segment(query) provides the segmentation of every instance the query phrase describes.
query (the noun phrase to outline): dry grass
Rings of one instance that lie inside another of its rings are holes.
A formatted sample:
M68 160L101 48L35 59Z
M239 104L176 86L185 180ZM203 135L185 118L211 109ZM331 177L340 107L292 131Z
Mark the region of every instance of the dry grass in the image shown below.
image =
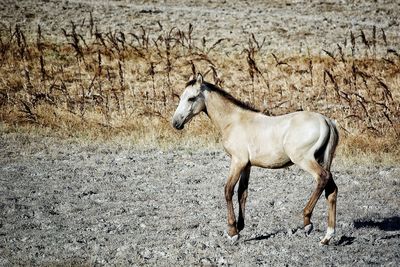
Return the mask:
M219 47L225 40L209 43L205 36L199 44L193 41L193 28L190 24L186 29L170 29L151 34L143 27L134 32L99 32L91 19L86 28L72 23L69 29L63 29L65 43L43 38L39 26L36 33L26 33L18 27L0 30L0 121L4 122L2 131L39 131L43 133L62 136L85 136L92 139L122 137L128 137L138 144L175 145L182 140L188 145L217 142L219 137L215 130L203 116L195 119L184 133L174 131L170 125L170 118L185 83L192 73L203 72L208 81L213 82L229 91L236 97L252 103L267 114L276 115L299 110L311 110L320 112L336 120L342 135L340 154L345 158L359 158L360 154L366 159L387 161L397 163L400 159L400 146L398 140L400 133L400 57L397 51L388 46L383 30L379 31L374 26L371 38L363 31L349 34L349 42L338 43L335 51L321 50L321 55L280 55L268 53L263 46L264 42L251 35L241 48L225 54ZM377 56L377 46L383 46L387 54Z

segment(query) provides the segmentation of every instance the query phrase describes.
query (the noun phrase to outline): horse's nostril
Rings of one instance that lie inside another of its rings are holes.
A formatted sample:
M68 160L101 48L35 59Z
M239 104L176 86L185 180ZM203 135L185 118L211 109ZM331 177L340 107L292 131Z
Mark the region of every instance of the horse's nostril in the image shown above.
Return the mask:
M181 123L178 121L173 121L173 123L172 124L175 129L179 130L183 129L184 125L183 127L183 123Z
M173 123L172 124L175 129L180 129L180 125L178 121L173 121Z

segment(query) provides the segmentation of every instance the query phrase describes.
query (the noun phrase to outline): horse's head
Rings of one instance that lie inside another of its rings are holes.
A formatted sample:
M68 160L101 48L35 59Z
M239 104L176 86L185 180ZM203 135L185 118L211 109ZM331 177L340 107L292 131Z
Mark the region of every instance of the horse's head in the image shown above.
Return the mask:
M172 123L173 127L179 130L183 129L185 124L191 120L194 116L198 114L205 109L205 101L204 96L202 92L201 87L203 83L203 76L200 74L198 74L196 79L192 79L188 82L186 87L183 93L180 98L180 101L172 119Z

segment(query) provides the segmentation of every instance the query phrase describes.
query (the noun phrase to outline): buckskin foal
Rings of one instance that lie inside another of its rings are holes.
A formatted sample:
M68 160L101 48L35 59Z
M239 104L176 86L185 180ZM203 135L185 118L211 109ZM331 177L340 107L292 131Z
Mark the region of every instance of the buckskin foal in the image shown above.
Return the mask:
M328 205L328 225L326 234L320 243L328 244L335 232L337 187L332 177L330 168L336 147L338 143L338 131L335 125L329 118L317 113L302 111L274 117L267 116L248 106L216 86L204 81L202 75L198 74L197 78L189 81L186 86L174 115L172 123L175 128L180 130L196 115L204 111L219 130L222 136L222 143L231 160L229 175L225 187L225 195L227 206L228 228L227 232L228 236L233 242L238 239L239 233L244 227L244 218L248 184L251 166L255 166L267 168L282 168L290 165L296 164L315 178L317 185L303 211L305 233L312 232L311 214L320 196L324 190ZM239 205L238 220L236 221L232 199L234 192L234 188L239 180L238 195Z

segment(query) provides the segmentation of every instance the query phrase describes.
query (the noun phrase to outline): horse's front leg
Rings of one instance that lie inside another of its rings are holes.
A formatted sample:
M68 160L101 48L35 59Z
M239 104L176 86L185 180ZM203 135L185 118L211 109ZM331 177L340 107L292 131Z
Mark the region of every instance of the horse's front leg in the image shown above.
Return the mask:
M232 198L234 193L234 188L240 177L241 172L243 171L247 164L233 157L232 159L229 176L226 183L225 188L225 197L227 205L228 228L227 232L228 236L232 241L236 241L238 238L238 231L236 223L235 215Z
M238 230L239 231L243 230L245 225L244 221L245 215L245 207L248 194L248 187L250 172L251 166L252 165L248 164L241 173L239 182L238 193L239 210L237 226Z

